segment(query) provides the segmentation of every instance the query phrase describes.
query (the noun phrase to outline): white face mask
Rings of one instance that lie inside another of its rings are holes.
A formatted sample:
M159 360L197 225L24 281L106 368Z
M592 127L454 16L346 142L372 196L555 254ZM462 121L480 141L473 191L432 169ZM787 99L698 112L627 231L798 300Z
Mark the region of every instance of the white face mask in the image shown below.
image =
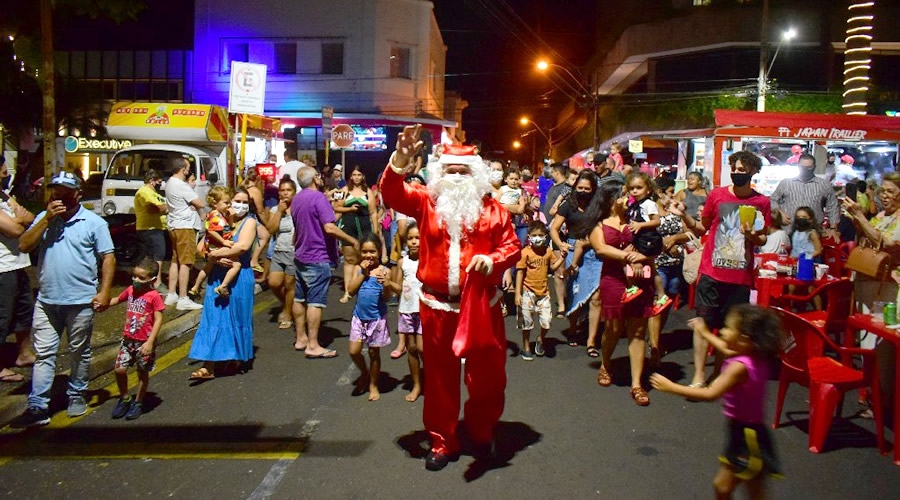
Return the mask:
M498 184L502 182L503 178L503 172L501 171L496 170L492 170L489 175L489 182L492 184Z
M233 212L237 217L241 218L247 215L249 211L249 204L242 202L231 202L231 208Z
M542 236L537 236L533 237L528 238L531 245L536 246L540 246L544 245L546 241L546 237Z

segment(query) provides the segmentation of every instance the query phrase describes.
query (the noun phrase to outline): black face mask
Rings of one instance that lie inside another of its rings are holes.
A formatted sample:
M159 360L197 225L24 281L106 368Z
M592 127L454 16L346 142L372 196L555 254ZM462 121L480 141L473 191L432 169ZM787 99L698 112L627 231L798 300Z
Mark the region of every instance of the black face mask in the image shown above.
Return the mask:
M69 197L54 198L50 201L61 201L65 206L67 211L71 211L73 209L78 206L78 200L74 195Z
M813 178L815 174L813 169L808 169L801 167L799 169L799 178L802 180L809 180Z
M749 184L752 178L752 174L746 173L731 173L731 179L734 186L739 187L743 187Z
M575 196L579 206L586 207L590 202L592 198L593 192L582 192L576 191Z
M794 220L794 229L800 231L807 231L811 229L811 220L803 218L799 218Z
M523 175L523 180L526 182L531 181L533 177L532 175Z

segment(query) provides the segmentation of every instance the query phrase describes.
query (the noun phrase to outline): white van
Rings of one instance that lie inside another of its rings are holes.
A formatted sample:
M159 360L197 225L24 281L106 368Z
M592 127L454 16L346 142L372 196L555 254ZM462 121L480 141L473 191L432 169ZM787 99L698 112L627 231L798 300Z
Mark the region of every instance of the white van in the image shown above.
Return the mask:
M144 174L153 168L159 172L164 182L160 193L164 195L165 183L171 173L174 160L180 158L186 158L192 166L196 179L195 191L204 200L211 186L227 184L225 149L221 147L218 153L212 149L205 147L174 144L148 144L134 146L118 151L112 159L106 171L102 186L102 215L109 216L116 214L134 214L134 197L138 189L144 185Z

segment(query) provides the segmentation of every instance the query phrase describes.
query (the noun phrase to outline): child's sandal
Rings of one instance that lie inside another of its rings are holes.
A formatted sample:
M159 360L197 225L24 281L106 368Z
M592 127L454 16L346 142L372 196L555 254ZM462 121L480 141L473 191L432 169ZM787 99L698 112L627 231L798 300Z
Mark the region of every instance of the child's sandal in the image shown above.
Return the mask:
M639 387L633 387L631 390L631 396L637 406L649 406L650 402L648 393L643 388Z

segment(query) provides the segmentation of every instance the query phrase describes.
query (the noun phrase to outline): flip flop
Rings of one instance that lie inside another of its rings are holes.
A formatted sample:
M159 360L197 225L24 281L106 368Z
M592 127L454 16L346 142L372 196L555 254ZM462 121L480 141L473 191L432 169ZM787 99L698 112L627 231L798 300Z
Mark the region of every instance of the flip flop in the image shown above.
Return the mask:
M397 349L393 350L390 354L390 358L393 359L397 359L401 357L406 353L405 347L402 351Z
M338 355L337 351L328 349L320 354L316 355L307 354L304 356L308 359L327 359L336 358Z
M283 320L278 323L278 329L283 330L289 329L293 327L293 322L289 320Z

